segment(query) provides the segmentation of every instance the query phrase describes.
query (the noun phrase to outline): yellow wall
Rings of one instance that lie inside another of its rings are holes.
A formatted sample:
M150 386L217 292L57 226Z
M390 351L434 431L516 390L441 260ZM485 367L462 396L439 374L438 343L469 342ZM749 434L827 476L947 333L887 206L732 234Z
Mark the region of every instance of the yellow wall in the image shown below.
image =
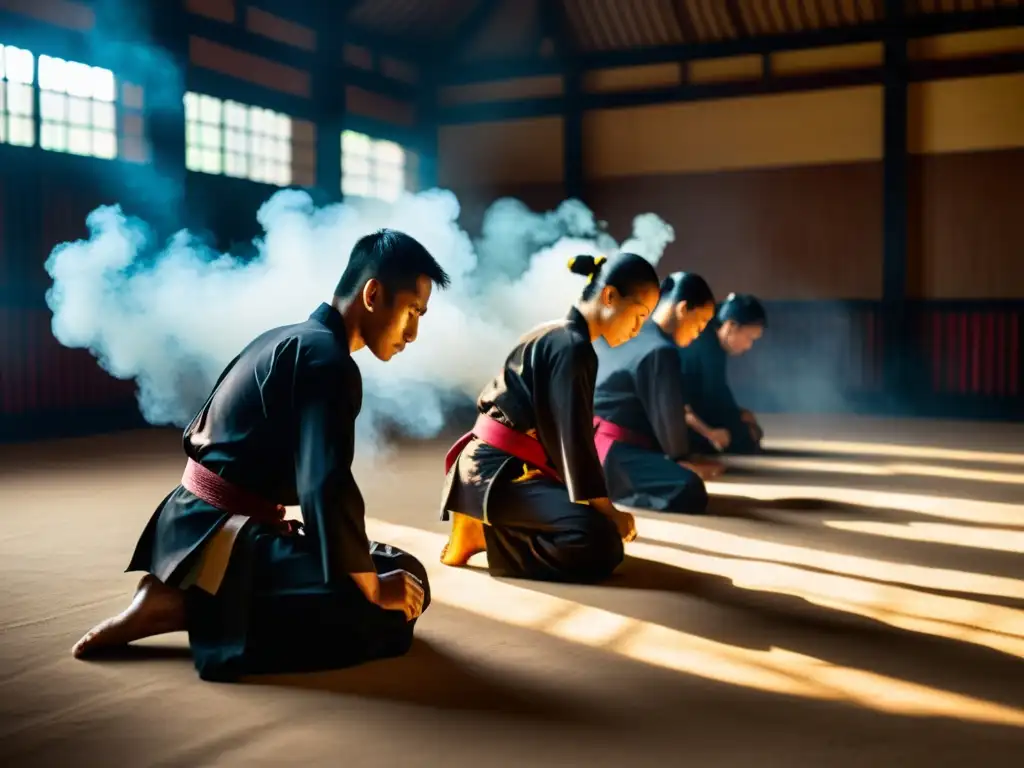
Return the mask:
M749 97L587 112L584 121L585 172L589 178L716 171L873 160L882 158L882 88L871 86L837 90Z
M943 153L1007 149L1024 147L1024 73L932 81L912 85L909 92L908 148L915 153Z

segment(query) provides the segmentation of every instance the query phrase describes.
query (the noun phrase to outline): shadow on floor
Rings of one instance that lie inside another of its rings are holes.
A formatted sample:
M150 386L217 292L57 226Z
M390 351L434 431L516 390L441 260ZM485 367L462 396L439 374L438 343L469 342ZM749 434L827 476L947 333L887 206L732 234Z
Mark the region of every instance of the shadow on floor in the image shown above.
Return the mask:
M823 522L813 515L822 513L849 516L874 522L906 524L918 522L954 525L970 528L1024 530L1024 524L1000 523L998 525L986 522L949 518L909 510L856 504L810 497L797 497L767 500L741 496L710 495L706 516L750 520L784 526L797 522L794 518L783 519L772 513L808 513L807 517L798 518L800 523L819 525ZM686 521L700 520L700 517L685 517Z
M406 656L340 670L304 674L251 677L247 683L313 690L440 709L482 712L532 720L578 724L594 723L599 714L587 711L578 700L552 694L552 688L534 689L524 682L506 679L466 660L442 645L416 637L410 651Z
M625 604L641 607L626 614L738 648L766 651L776 647L860 669L983 697L1017 706L1024 706L1024 699L1015 691L1009 692L995 682L1011 680L1024 687L1024 660L1011 653L971 642L972 628L952 622L935 622L946 627L951 634L940 636L895 626L857 613L819 605L797 596L742 588L726 577L686 570L655 561L628 556L619 570L606 585L613 588L674 593L706 604L688 602L670 618L664 606L647 607L645 601L627 599ZM957 671L966 665L979 673L965 685ZM733 614L728 621L721 620L721 609ZM600 608L602 601L583 600ZM900 615L899 605L889 609ZM814 571L807 571L808 579L813 579Z

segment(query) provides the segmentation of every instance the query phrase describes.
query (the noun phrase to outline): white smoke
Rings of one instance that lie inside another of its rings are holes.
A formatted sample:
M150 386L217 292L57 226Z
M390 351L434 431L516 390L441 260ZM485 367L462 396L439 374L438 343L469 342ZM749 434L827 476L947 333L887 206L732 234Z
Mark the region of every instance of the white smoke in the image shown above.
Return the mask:
M214 252L185 231L157 249L145 223L125 217L117 206L97 208L87 219L90 238L57 246L45 265L54 283L47 295L54 335L64 346L89 349L112 376L137 381L140 411L149 423L183 425L192 418L224 366L253 338L271 327L302 321L321 301L329 301L356 239L383 226L398 229L418 239L453 278L451 289L435 292L415 343L385 366L367 351L356 355L366 383L360 434L371 438L383 419L416 436L434 436L444 425L445 410L452 402L471 397L495 374L518 337L532 326L564 315L583 287L582 278L567 271L567 259L580 253L612 255L620 249L582 202L569 199L552 212L537 215L516 199L499 200L486 212L481 239L475 243L456 223L461 207L453 193L439 189L403 197L393 206L367 201L316 208L307 192L284 189L269 199L256 214L265 236L255 242L259 256L250 262ZM656 263L674 236L672 227L652 213L635 218L633 236L622 246Z

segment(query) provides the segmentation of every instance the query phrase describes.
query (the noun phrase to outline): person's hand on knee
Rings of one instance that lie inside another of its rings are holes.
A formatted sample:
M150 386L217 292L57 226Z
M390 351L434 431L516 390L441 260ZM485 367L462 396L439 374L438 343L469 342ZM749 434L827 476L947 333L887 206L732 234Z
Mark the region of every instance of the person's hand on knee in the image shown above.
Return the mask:
M618 532L624 543L628 543L633 541L638 537L635 518L632 514L616 508L615 513L612 519L616 526Z
M615 507L608 498L602 499L593 499L588 502L593 509L609 518L615 525L618 533L622 540L627 543L633 541L637 536L636 524L634 516Z

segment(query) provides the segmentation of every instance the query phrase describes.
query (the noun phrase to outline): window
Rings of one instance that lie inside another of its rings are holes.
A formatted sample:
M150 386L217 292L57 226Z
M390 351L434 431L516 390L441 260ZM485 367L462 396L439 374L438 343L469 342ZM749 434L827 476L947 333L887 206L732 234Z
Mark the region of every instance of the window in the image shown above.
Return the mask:
M343 195L374 198L393 203L406 188L406 154L401 146L393 142L373 139L367 135L347 130L341 136L342 189Z
M35 144L34 107L34 75L35 63L33 53L11 46L0 45L0 143L29 147Z
M40 147L47 150L108 159L115 158L118 154L115 77L111 70L43 55L38 58L38 82L40 93Z
M258 182L286 186L292 182L292 120L289 116L266 109L190 92L185 95L186 129L186 165L189 170L249 179Z

